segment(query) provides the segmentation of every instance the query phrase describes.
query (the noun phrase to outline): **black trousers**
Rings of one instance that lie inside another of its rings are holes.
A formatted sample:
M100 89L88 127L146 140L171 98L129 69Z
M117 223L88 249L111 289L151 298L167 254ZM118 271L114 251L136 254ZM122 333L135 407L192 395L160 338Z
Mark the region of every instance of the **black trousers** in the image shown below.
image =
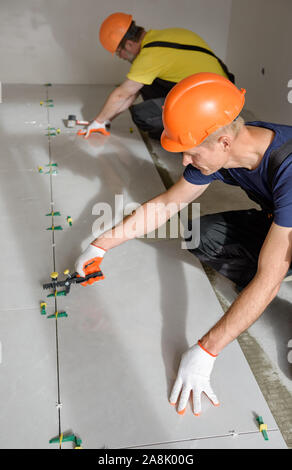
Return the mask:
M140 92L144 102L134 105L129 108L133 121L136 124L138 128L149 133L149 136L160 141L160 137L163 130L162 113L162 108L166 96L170 90L176 83L159 79L155 79L151 85L144 85Z
M266 212L253 209L249 210L231 211L216 214L212 214L201 217L200 222L200 243L198 247L194 249L190 248L189 251L195 255L204 263L212 267L217 271L237 284L238 288L244 288L252 279L256 273L257 269L258 259L261 248L269 230L273 219L268 217ZM288 276L292 273L292 264L287 274ZM191 234L191 221L188 229ZM191 238L186 238L187 242Z

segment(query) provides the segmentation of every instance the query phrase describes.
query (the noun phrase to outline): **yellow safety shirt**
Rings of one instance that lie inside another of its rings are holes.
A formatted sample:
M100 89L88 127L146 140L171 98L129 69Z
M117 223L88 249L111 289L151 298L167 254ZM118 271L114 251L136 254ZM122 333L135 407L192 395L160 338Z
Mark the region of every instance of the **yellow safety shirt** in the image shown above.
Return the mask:
M208 44L198 35L190 30L179 28L170 28L161 30L149 30L144 37L141 44L141 50L133 62L126 78L146 85L150 85L157 78L177 83L187 76L201 72L211 72L219 74L226 77L227 76L216 58L202 52L169 48L161 47L151 47L143 49L145 44L155 41L162 41L199 46L211 50Z

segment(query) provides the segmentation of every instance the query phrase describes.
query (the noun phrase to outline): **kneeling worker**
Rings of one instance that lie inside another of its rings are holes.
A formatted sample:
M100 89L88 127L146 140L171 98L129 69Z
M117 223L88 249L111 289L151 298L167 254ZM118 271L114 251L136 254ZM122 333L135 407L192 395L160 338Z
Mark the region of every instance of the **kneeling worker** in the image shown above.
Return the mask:
M200 36L189 30L178 28L171 28L160 30L150 30L146 32L144 28L136 25L131 15L123 13L114 13L104 20L101 26L99 35L101 43L105 49L132 64L129 72L125 81L111 92L101 110L87 128L80 132L87 138L91 132L99 132L109 136L109 123L119 114L129 108L134 122L141 130L148 132L151 138L159 139L163 130L162 117L162 108L166 95L175 84L190 75L199 72L213 72L234 79L222 61L213 53L208 45ZM144 102L135 105L133 104L140 93Z
M173 215L168 208L181 203L190 203L202 194L213 180L218 179L226 183L240 186L261 205L262 210L231 211L202 217L200 244L196 249L190 248L191 252L236 283L241 289L241 293L223 316L199 341L183 354L177 377L170 398L172 404L178 402L177 412L183 414L191 392L193 392L193 411L196 416L201 413L201 393L205 392L215 406L220 404L210 385L210 376L217 356L225 346L235 339L255 322L278 293L281 283L291 268L292 246L292 127L264 122L245 123L239 115L243 107L245 90L240 90L226 78L213 73L199 73L184 79L171 90L167 96L163 112L164 131L161 138L162 147L171 152L183 152L183 163L186 168L180 180L168 190L145 204L115 227L94 240L77 260L76 270L82 275L97 271L106 251L134 237L128 235L127 227L138 227L137 237L146 233L144 219L152 220L152 226L147 226L148 233L158 227L158 221Z

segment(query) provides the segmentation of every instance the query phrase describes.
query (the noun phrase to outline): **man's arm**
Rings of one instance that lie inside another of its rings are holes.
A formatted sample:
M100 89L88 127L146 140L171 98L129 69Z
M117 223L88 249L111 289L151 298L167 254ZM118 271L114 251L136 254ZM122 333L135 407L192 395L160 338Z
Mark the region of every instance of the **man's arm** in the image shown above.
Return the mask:
M108 97L102 109L94 120L101 123L112 120L119 114L123 111L129 108L136 98L140 90L143 86L143 84L136 82L132 80L126 79L123 83L112 91Z
M281 227L273 223L266 238L260 253L257 272L253 279L234 302L225 314L211 330L201 339L201 343L204 348L212 354L217 355L223 348L237 337L257 320L277 294L281 284L290 266L292 258L292 228L288 227Z
M107 250L119 245L133 238L138 237L151 232L156 229L164 223L180 210L182 204L188 204L198 197L207 189L208 185L195 185L187 182L182 176L179 181L166 191L153 199L145 203L141 206L131 215L124 218L122 222L112 229L106 232L91 243L95 245ZM135 233L131 228L135 226Z
M189 203L201 195L209 185L194 185L188 182L182 177L179 181L168 190L155 198L145 203L140 207L131 215L124 218L122 222L112 229L106 232L92 242L78 258L75 264L76 271L82 276L96 272L100 270L100 264L106 251L119 245L129 240L151 232L160 226L181 209L181 205ZM88 280L88 285L98 281L98 278ZM132 230L133 226L136 229Z
M176 379L170 397L170 403L174 405L178 403L177 410L178 414L184 414L191 391L193 392L193 412L197 417L201 412L201 393L205 392L215 406L219 406L219 401L210 384L210 377L216 357L221 350L256 321L276 295L291 263L292 253L292 228L281 227L273 223L260 252L257 272L254 278L242 292L226 313L217 323L202 339L183 354Z

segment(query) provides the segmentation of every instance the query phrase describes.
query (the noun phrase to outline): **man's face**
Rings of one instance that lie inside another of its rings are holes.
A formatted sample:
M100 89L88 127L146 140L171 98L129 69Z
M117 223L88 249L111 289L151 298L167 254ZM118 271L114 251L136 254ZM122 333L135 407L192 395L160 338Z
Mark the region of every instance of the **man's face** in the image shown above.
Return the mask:
M137 44L132 41L128 40L127 40L124 45L119 46L116 51L116 55L120 58L129 62L132 63L136 57L138 51L137 50Z
M205 175L209 175L215 172L224 167L228 167L228 152L226 147L221 143L217 143L206 146L201 145L193 148L184 152L183 153L183 165L186 166L190 164L201 171L201 173Z

